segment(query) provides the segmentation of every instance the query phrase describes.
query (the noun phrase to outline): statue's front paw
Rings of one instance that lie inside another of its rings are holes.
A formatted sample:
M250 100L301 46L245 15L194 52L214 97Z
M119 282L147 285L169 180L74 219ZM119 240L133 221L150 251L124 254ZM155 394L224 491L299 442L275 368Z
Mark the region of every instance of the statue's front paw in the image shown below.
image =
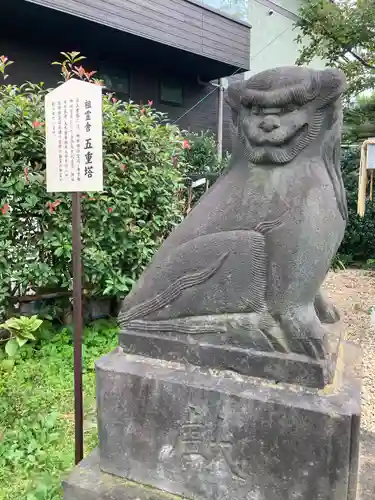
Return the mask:
M315 308L320 321L323 323L330 324L338 322L340 319L340 314L338 310L334 304L328 300L319 295L316 300L315 304Z
M285 314L279 316L280 325L284 332L288 342L289 350L297 354L305 355L314 359L325 359L327 356L328 348L326 331L316 316L312 315L313 317L309 319L312 311L300 309L294 310L290 310Z
M340 314L338 310L334 304L330 303L329 303L327 307L327 309L325 313L325 317L326 319L322 322L331 323L335 323L339 321L340 319Z

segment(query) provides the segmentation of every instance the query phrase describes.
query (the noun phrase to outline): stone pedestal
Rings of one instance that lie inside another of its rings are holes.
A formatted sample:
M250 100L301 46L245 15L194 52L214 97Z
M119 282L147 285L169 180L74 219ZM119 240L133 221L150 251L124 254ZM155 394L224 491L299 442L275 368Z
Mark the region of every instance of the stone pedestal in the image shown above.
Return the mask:
M356 496L358 461L360 399L360 355L357 346L343 342L340 348L333 382L322 390L281 383L276 384L264 379L240 375L230 371L202 369L196 366L124 353L120 348L97 362L97 391L99 438L99 451L75 471L65 485L65 500L111 499L116 500L156 500L184 498L194 500L354 500Z

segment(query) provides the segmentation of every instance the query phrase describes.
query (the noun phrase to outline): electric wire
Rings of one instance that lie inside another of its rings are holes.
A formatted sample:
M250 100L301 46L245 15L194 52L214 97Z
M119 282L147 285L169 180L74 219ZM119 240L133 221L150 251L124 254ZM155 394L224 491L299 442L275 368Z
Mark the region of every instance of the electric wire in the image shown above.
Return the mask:
M216 87L213 89L208 93L200 99L180 116L175 120L172 122L172 126L178 122L198 106L206 99L216 91L217 91L218 87ZM291 28L289 26L275 37L268 43L259 51L252 57L250 58L250 62L262 52L271 45L287 31ZM233 76L239 72L239 71L244 68L237 68L228 78L229 78Z

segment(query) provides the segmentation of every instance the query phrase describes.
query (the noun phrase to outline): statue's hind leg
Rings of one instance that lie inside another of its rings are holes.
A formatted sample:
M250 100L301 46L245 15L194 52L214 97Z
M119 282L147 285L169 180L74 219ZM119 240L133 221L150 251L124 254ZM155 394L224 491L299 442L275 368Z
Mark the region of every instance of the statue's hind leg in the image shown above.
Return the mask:
M175 248L171 248L160 264L156 263L157 272L145 273L143 280L124 303L119 318L123 323L135 320L162 321L196 316L262 312L266 308L265 295L267 282L266 267L266 259L263 235L254 231L237 230L199 236L190 240Z
M122 330L145 331L167 334L211 337L216 334L221 343L231 343L262 350L275 350L288 353L288 347L283 332L267 310L267 305L265 300L267 281L267 263L264 237L262 233L255 231L236 230L204 235L194 238L174 249L170 249L167 257L159 268L159 274L153 273L149 276L145 273L141 288L135 291L133 296L124 301L123 309L118 317ZM268 227L266 222L261 229Z

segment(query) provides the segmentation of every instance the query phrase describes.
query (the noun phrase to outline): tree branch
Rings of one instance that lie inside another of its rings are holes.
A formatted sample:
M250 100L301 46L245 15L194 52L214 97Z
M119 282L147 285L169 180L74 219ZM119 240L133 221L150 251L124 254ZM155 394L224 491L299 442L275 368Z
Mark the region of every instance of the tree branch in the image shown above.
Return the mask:
M375 66L367 62L360 56L351 49L349 48L348 48L345 50L349 53L358 61L364 66L369 69L374 69L375 71Z
M343 47L344 51L348 53L364 66L369 69L375 70L375 66L369 63L363 58L355 52L351 46ZM319 22L321 28L328 38L330 38L339 46L340 44L334 34L328 30L326 26L321 22L321 19L318 19L318 24ZM307 20L302 18L306 25L313 29L313 22ZM329 0L327 1L337 7L335 0Z

